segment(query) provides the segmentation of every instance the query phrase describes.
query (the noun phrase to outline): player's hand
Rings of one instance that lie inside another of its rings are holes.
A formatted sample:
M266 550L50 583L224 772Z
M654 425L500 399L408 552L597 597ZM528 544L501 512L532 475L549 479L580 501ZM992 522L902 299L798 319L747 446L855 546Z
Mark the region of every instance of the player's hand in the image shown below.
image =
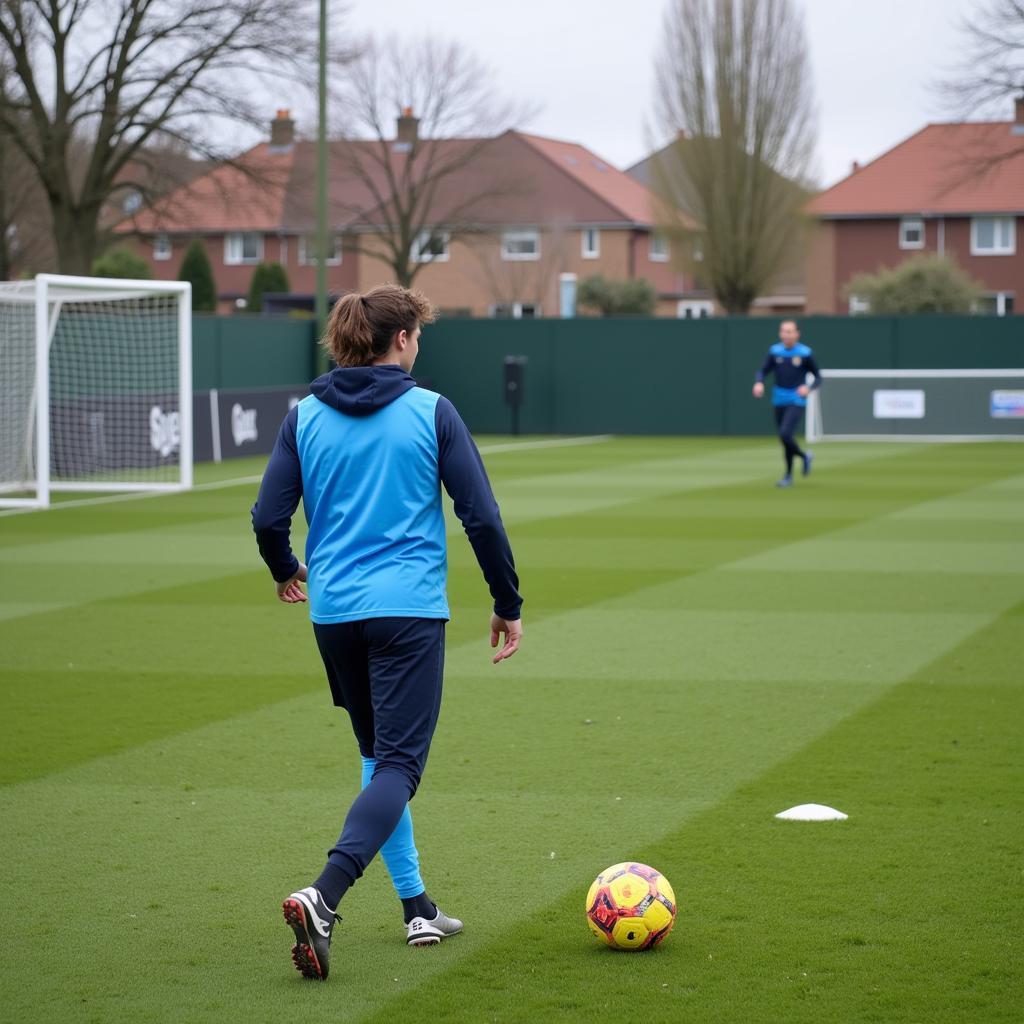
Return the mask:
M800 385L797 390L797 394L802 397L806 397L809 393L810 389L807 385Z
M275 583L278 599L284 603L301 603L307 601L307 596L299 584L307 580L307 567L300 562L298 569L294 575L287 580Z
M759 399L763 396L764 392L764 386L763 382L757 381L753 386L752 393L754 397Z
M505 639L503 645L493 658L493 663L497 664L503 660L511 657L518 649L523 633L521 620L505 620L495 614L491 619L490 627L491 631L490 644L492 648L497 648L499 641L499 635L504 633Z

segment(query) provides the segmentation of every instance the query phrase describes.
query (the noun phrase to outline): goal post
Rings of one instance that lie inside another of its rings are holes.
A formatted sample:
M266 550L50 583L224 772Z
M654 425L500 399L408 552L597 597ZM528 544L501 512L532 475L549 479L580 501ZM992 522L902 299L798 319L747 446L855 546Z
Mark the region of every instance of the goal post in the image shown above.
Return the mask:
M812 442L831 440L938 442L1024 440L1024 369L943 369L827 369L823 374L822 387L811 392L807 407L806 436Z
M152 491L188 489L192 484L192 390L191 285L184 282L141 281L42 274L28 282L0 283L0 506L47 507L53 491Z

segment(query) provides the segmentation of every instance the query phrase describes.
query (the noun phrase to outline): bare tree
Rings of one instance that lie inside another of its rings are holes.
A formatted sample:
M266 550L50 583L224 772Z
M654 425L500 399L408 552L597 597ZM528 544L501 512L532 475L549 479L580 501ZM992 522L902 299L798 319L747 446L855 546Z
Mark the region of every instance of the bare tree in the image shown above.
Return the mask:
M948 79L939 84L952 111L961 118L988 112L1006 113L1007 101L1024 93L1024 0L988 0L960 21L962 57Z
M685 232L684 221L671 211L686 211L700 224L701 274L727 312L746 313L753 301L791 261L802 230L801 208L807 196L800 184L807 179L814 148L815 114L803 21L792 0L672 0L665 19L664 43L658 61L658 120L665 133L679 139L655 169L655 191L666 200L666 228Z
M938 82L939 90L952 114L962 120L984 115L1005 116L1011 100L1024 101L1024 0L988 0L985 4L960 21L960 29L963 45L963 57L947 79ZM993 126L979 125L963 143L955 161L951 163L944 189L951 190L970 180L983 178L995 172L1006 162L1024 159L1024 139L1019 134L1000 131Z
M50 228L49 211L44 191L24 156L10 141L2 124L0 124L0 280L8 279L18 274L32 273L52 267L54 256Z
M87 273L100 243L101 212L115 188L133 185L121 172L133 162L146 162L153 139L178 140L194 152L216 159L225 155L214 139L226 137L231 124L261 124L263 117L253 98L261 76L292 75L298 82L315 67L317 21L309 0L286 4L276 0L85 0L5 0L0 7L0 68L8 69L0 80L0 124L26 161L47 196L59 269L72 273Z
M450 239L478 231L478 219L486 202L515 188L491 157L495 138L526 116L526 109L499 98L482 63L457 43L428 38L408 41L392 37L366 39L342 77L332 104L340 113L336 130L345 143L334 151L341 154L336 171L356 179L364 195L340 209L350 233L346 246L386 263L398 284L409 287L421 269L443 253L442 235Z

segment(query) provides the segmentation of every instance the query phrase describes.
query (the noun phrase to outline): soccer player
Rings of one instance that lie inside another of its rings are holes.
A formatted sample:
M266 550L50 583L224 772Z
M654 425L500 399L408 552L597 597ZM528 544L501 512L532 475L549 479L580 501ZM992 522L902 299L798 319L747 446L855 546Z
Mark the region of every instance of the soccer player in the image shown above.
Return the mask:
M766 375L774 373L772 401L778 435L784 451L785 473L775 486L783 488L793 486L793 459L800 458L804 477L810 473L814 454L801 449L795 438L806 405L808 392L821 386L821 375L810 348L800 342L800 332L796 320L788 319L781 322L779 328L779 342L772 346L756 375L753 390L754 397L760 399L764 393L764 379ZM810 386L806 381L808 373L813 376Z
M462 929L462 922L446 916L427 896L419 871L409 804L420 782L440 707L446 620L446 542L441 485L452 498L494 600L489 637L497 664L516 653L522 636L519 585L512 553L480 455L464 423L448 399L419 387L411 375L422 327L437 317L426 297L391 284L339 299L330 316L324 343L338 367L312 382L311 394L290 411L280 430L251 515L260 551L274 578L278 598L289 605L309 600L313 628L335 705L347 709L362 758L364 787L350 807L342 830L318 879L284 899L284 915L295 936L291 959L306 978L328 978L330 944L339 902L380 850L403 905L407 940L412 945L433 944ZM301 497L309 529L306 548L308 568L291 553L289 524Z

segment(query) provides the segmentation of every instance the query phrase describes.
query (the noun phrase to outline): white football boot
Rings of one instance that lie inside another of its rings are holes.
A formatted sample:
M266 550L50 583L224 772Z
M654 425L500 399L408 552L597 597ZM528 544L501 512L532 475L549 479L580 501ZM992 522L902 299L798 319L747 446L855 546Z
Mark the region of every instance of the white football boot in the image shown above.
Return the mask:
M457 934L463 930L463 924L461 920L449 917L438 907L436 917L429 920L423 917L414 917L407 925L407 945L418 947L439 944L444 938Z

